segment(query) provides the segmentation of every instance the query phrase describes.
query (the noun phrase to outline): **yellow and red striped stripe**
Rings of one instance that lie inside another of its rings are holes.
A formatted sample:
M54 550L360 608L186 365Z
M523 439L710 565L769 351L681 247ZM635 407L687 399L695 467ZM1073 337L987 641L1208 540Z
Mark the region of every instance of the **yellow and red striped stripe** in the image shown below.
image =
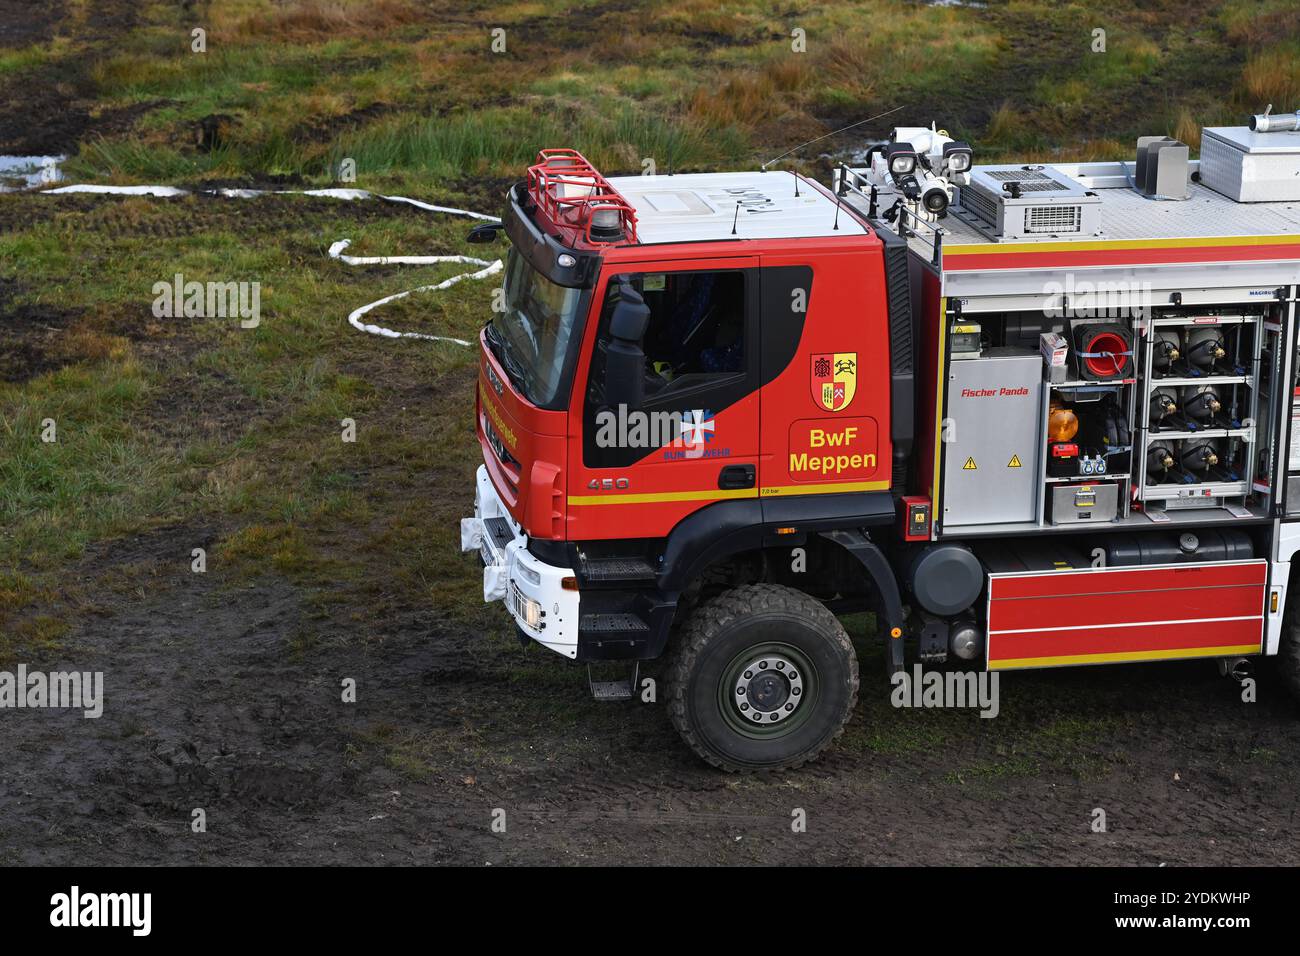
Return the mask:
M1037 269L1088 266L1166 264L1276 260L1300 260L1300 238L1294 234L1242 237L1201 237L1174 239L1075 241L1023 244L1013 247L1006 244L946 245L943 251L943 268L948 272L1012 269Z

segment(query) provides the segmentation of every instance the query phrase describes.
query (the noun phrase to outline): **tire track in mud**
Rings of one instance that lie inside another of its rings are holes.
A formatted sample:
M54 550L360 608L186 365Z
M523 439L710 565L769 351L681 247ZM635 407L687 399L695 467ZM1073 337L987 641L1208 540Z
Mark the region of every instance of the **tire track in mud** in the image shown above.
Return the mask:
M133 0L99 0L73 5L57 0L35 3L18 0L0 0L0 48L30 46L58 37L73 37L86 41L55 57L9 73L0 84L0 153L18 155L52 155L72 152L91 130L103 135L131 129L139 117L162 103L155 101L100 111L94 117L98 84L94 78L94 64L116 48L119 37L136 26L139 10Z

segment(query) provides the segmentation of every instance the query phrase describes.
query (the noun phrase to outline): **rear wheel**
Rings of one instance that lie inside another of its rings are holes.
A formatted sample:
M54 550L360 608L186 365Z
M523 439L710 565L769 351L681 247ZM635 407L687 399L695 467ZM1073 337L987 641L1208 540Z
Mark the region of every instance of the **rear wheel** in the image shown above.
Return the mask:
M669 671L669 711L672 722L687 744L708 763L733 773L794 768L814 757L841 733L855 703L859 680L855 653L843 626L819 601L789 587L761 584L732 589L697 608L678 637L678 648Z

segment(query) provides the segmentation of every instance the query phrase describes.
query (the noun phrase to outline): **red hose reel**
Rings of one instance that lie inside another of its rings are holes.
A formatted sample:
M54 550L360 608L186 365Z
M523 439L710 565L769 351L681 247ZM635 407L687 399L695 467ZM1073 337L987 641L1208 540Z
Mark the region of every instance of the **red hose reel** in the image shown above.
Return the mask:
M1076 363L1081 380L1105 381L1129 378L1133 373L1133 337L1131 331L1124 326L1113 324L1094 323L1074 326L1072 330L1074 339Z

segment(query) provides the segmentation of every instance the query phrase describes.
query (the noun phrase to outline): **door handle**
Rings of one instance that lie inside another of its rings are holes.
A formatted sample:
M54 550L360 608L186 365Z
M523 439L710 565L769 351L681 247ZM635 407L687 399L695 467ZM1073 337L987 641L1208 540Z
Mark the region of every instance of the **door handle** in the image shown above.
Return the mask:
M719 475L718 484L719 489L728 490L754 488L756 471L753 463L744 465L728 465L723 467Z

